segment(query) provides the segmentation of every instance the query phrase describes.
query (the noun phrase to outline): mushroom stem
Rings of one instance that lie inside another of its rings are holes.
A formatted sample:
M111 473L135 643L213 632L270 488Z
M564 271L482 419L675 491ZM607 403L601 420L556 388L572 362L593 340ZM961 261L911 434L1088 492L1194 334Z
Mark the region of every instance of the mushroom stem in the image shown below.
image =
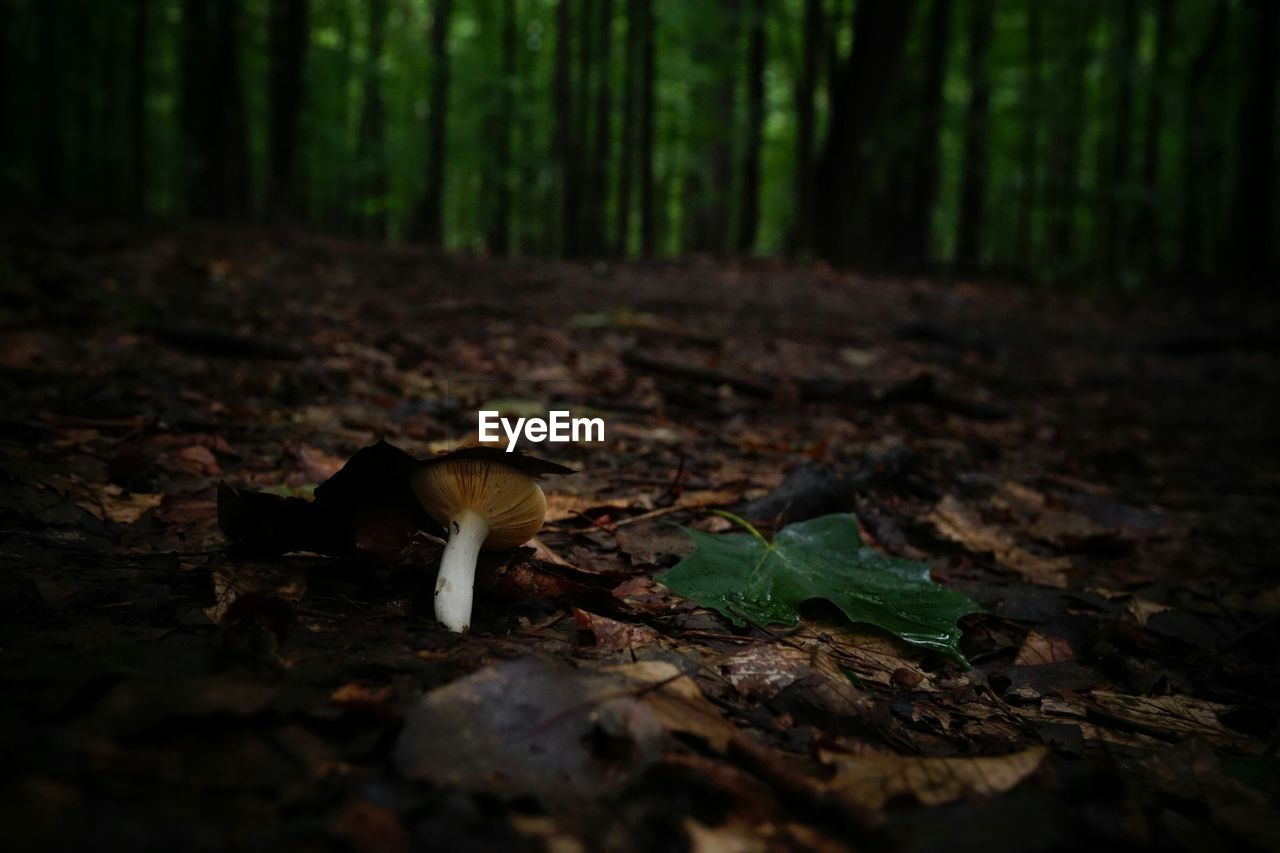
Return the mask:
M489 525L482 516L470 509L464 509L450 521L450 535L442 556L434 597L435 614L439 622L451 631L464 633L469 627L474 591L474 582L478 553L489 532Z

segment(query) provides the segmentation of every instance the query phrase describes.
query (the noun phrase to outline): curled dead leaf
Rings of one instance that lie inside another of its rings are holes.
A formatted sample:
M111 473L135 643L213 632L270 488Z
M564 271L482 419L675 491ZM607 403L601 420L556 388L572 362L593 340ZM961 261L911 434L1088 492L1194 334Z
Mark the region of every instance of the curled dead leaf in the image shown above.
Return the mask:
M868 810L878 811L900 798L912 799L924 805L940 805L973 796L988 796L1010 790L1035 772L1049 753L1045 747L1036 747L1002 756L988 757L909 757L896 755L855 757L824 751L820 752L821 761L834 767L836 775L825 785L828 791L843 800Z
M1008 533L983 521L975 510L964 505L954 495L946 495L928 517L941 535L964 546L969 551L978 554L990 553L1000 565L1022 575L1031 582L1061 588L1066 586L1066 573L1071 567L1071 561L1063 557L1048 557L1035 554L1022 546Z

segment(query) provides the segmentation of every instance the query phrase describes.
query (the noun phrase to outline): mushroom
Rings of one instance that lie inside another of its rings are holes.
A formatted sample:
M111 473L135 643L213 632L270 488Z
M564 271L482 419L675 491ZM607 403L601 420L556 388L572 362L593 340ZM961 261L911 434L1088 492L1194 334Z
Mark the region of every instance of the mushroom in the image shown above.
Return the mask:
M469 627L473 597L475 571L480 548L500 550L517 547L532 538L542 526L546 512L546 499L537 482L516 467L486 459L463 458L445 460L424 466L413 475L411 487L426 511L446 527L449 535L442 557L435 591L434 606L437 619L452 632L465 632Z

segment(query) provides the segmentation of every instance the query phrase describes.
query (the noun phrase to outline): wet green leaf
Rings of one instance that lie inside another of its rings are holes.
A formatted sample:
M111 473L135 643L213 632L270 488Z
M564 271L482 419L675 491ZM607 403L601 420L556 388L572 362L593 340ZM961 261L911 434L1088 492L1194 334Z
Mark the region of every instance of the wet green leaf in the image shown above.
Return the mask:
M851 621L875 625L914 645L944 652L960 662L958 618L982 609L967 596L932 582L927 565L887 556L866 546L860 539L855 517L847 514L834 514L791 525L779 532L771 544L744 520L736 519L749 532L716 536L688 529L697 550L659 578L672 592L718 611L739 625L747 623L793 625L799 621L798 607L807 600L824 599L836 605Z

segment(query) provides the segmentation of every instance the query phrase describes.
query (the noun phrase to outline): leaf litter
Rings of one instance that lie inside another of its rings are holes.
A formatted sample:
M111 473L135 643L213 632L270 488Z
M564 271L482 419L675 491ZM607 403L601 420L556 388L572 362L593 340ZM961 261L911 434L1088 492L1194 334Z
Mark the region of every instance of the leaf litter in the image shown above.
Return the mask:
M76 849L95 833L138 848L159 837L213 850L233 833L260 846L334 843L394 850L471 839L473 846L646 849L677 844L817 849L945 849L959 836L975 848L1005 848L1012 827L1045 846L1088 832L1088 844L1170 847L1189 837L1270 850L1276 837L1276 606L1275 450L1258 384L1280 380L1275 357L1254 351L1172 356L1147 346L1197 324L1160 305L1131 316L991 286L872 280L832 270L748 265L581 266L438 256L304 236L282 240L199 228L118 242L29 235L12 273L33 283L52 265L72 298L59 304L31 285L0 380L7 407L0 425L0 675L8 783L0 834ZM812 600L777 623L734 619L676 596L655 580L691 554L679 526L740 536L711 509L734 511L776 540L792 525L834 514L856 519L858 538L889 558L927 564L934 581L981 604L956 636L971 671ZM394 481L405 459L387 448L359 456L382 437L417 459L461 443L486 399L602 412L610 441L538 451L580 473L547 483L556 518L530 547L481 559L474 634L448 637L430 619L431 573L441 545ZM175 322L137 326L138 306ZM583 313L616 319L575 325Z

